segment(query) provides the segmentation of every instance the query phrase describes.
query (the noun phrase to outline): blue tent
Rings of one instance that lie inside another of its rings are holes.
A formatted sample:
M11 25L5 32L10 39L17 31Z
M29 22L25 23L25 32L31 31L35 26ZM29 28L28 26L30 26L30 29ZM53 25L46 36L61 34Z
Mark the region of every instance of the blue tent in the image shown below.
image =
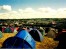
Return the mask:
M43 37L40 31L36 29L34 29L29 32L29 33L33 38L35 41L39 41L39 42L43 41Z
M11 37L9 38L4 41L2 49L3 48L25 48L23 49L27 48L32 49L30 48L35 49L35 45L36 45L34 40L31 36L26 30L23 30L19 32L15 35L17 36Z
M29 43L29 46L30 44L32 48L35 48L35 41L31 36L26 30L21 30L23 31L18 32L18 35L17 33L15 37L19 37L19 38L23 39Z

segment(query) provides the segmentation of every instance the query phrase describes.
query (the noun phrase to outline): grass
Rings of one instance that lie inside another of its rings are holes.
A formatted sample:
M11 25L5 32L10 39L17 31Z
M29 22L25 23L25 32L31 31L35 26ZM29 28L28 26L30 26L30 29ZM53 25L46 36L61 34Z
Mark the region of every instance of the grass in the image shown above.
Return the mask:
M52 49L58 45L58 42L53 40L52 38L49 38L45 36L43 41L41 42L36 42L36 49L50 49L48 48ZM2 47L2 44L6 39L15 35L15 33L3 33L3 37L1 38L0 39L0 47Z

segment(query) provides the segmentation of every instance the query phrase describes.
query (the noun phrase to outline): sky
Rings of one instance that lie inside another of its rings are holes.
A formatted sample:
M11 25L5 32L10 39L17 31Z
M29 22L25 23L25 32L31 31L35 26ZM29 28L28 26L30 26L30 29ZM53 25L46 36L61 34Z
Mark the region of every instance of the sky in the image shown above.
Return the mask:
M17 19L20 18L18 19L25 18L64 18L62 17L66 18L66 0L0 0L0 19L11 19L15 18L13 19ZM3 18L3 17L4 17L5 18Z
M8 5L12 6L13 9L24 8L22 9L29 7L31 7L35 9L37 8L44 7L50 7L55 9L60 8L65 8L66 6L66 0L0 0L0 6L4 5Z

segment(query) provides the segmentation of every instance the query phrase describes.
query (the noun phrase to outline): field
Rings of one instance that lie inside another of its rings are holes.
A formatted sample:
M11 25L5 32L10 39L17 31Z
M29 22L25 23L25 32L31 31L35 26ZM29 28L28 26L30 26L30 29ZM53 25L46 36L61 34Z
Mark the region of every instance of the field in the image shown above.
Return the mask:
M52 38L47 38L49 37L44 36L44 40L41 42L36 42L36 49L51 49L55 48L58 44L58 42L53 40ZM1 38L0 39L0 47L2 47L2 43L9 37L11 37L15 35L15 33L3 33L3 37Z

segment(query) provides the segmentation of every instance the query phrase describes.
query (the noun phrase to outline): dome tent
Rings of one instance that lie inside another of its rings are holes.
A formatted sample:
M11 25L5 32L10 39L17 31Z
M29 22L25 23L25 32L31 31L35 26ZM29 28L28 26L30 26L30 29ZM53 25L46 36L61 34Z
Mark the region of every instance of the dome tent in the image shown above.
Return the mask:
M30 46L26 41L17 37L11 37L7 39L6 39L3 44L3 47L1 48L29 48Z
M15 35L17 36L11 37L9 38L4 41L2 49L3 48L30 48L35 49L35 41L34 40L26 30L23 30L19 32Z
M4 33L12 33L12 32L11 28L6 28L4 31Z
M39 41L39 42L43 41L43 37L40 31L36 29L34 29L29 32L29 33L33 38L35 41Z
M18 37L23 39L29 43L29 46L30 44L32 48L35 48L35 41L31 36L26 30L21 30L23 31L18 32L15 37Z

